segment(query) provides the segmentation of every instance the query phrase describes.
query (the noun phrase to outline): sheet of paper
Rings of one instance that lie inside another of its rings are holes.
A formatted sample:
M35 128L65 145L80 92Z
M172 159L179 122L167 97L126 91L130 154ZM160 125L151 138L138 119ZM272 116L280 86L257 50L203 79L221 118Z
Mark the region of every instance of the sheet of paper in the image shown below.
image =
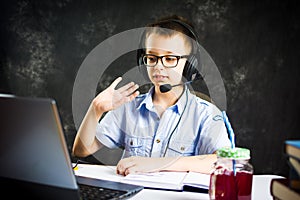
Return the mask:
M116 174L116 167L114 166L97 165L83 164L78 164L76 171L75 169L73 174L81 176L94 178L99 179L114 181L121 182L124 177L124 176Z

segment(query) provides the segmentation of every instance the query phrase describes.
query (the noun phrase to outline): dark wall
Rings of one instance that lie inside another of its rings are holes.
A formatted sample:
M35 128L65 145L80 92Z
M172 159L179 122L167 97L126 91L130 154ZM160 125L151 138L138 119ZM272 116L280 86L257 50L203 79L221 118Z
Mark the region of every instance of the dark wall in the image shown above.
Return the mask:
M72 89L77 72L84 59L94 47L109 37L126 30L141 27L160 16L172 14L179 14L191 20L195 25L202 45L210 55L218 67L225 85L227 98L227 111L236 135L236 145L251 148L252 156L252 163L257 174L265 173L288 175L288 167L283 153L284 139L300 138L298 127L299 122L300 100L298 87L300 83L299 59L300 55L299 40L299 8L294 1L224 1L194 0L136 1L96 0L92 1L66 0L38 1L17 0L1 2L0 14L1 20L0 45L0 92L26 96L51 97L57 101L70 150L76 131L73 120L72 109ZM106 73L106 77L99 77L99 90L104 88L127 67L132 67L135 63L134 54L132 58L125 57L129 61L110 68Z

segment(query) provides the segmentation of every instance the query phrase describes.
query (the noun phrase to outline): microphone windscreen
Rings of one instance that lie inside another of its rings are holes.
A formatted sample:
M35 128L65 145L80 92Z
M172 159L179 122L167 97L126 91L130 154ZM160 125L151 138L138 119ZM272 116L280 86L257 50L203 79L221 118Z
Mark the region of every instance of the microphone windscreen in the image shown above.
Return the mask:
M172 88L173 87L169 84L163 84L165 85L160 85L160 91L161 93L165 93L171 90Z

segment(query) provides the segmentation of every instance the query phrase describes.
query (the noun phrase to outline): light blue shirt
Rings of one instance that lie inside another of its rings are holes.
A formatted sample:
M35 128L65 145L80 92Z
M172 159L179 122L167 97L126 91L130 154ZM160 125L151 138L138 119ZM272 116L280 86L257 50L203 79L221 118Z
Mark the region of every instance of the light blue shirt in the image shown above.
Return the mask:
M230 146L230 142L225 125L223 120L221 111L213 104L202 99L194 95L186 88L184 92L175 105L166 109L160 119L156 111L152 101L152 95L155 89L152 87L148 93L140 95L132 101L123 105L120 107L107 113L97 125L96 133L96 137L101 143L110 148L125 148L124 157L137 156L152 157L175 156L188 156L206 154L210 154L214 152L218 149L225 146Z

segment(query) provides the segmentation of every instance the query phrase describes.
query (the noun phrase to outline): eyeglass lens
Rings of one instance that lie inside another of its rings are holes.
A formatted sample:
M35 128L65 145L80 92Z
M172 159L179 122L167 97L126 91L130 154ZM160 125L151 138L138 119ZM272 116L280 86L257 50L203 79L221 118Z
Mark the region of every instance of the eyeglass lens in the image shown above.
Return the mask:
M162 64L166 67L173 67L177 66L179 57L169 55L165 56L161 56L149 55L145 55L143 58L144 64L150 67L154 67L158 62L159 57L160 58L162 62Z

